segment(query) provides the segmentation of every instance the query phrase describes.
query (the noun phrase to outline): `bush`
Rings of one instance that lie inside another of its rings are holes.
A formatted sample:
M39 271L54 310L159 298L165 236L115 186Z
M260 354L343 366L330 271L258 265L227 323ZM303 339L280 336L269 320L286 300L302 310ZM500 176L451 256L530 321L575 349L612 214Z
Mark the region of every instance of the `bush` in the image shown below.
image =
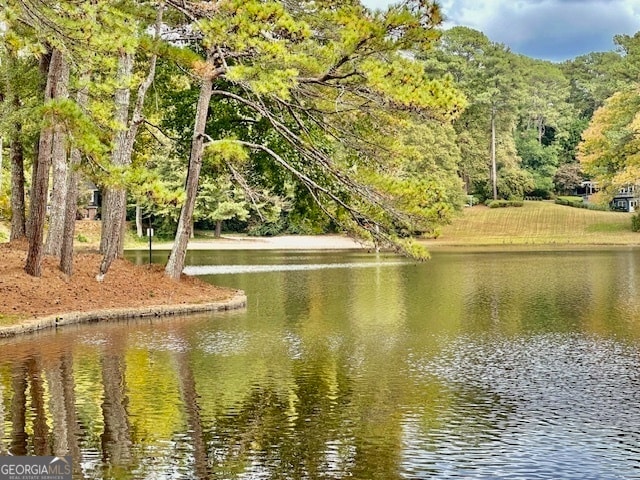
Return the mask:
M635 232L640 232L640 213L639 213L632 216L632 231Z
M597 211L610 211L610 208L607 206L603 206L586 202L585 202L580 198L562 197L558 197L555 201L556 204L573 207L576 208L580 208Z
M476 205L480 203L480 201L476 196L472 195L466 195L465 207L466 206L472 206Z
M491 200L484 203L490 208L495 208L516 207L522 207L524 204L524 202L520 200Z

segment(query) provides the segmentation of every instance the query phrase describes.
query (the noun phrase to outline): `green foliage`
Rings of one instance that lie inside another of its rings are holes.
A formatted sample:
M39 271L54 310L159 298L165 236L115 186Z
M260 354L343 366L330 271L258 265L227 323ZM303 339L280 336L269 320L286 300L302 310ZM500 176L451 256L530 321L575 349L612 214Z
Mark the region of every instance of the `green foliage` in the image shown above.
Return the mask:
M640 232L640 214L638 213L634 215L633 214L631 221L631 227L633 232Z
M9 171L4 169L2 164L0 166L3 170L0 173L0 221L9 221L11 218L10 187L9 175ZM3 165L4 163L7 161L3 161Z
M517 56L507 51L503 45L495 44L480 32L464 27L454 27L443 33L442 42L434 54L424 58L428 71L443 78L453 75L467 97L469 105L454 123L461 155L458 167L468 193L484 198L491 195L491 129L494 124L497 141L496 154L498 186L499 195L504 198L521 197L529 190L531 176L520 172L521 168L513 134L517 119L518 105L524 95L524 89L522 63ZM516 185L513 180L523 180L525 185Z
M96 163L104 162L108 151L108 147L100 136L96 130L94 121L75 101L67 99L54 99L43 105L40 109L40 114L45 126L62 128L67 137L66 137L70 147L77 148L86 156L90 158Z
M220 166L227 162L239 164L247 161L249 157L249 153L247 149L232 138L226 138L209 143L205 150L205 158L210 162L211 166Z
M466 193L485 198L492 194L490 173L491 125L495 125L499 197L516 200L528 195L549 197L554 190L568 191L576 185L578 174L570 165L588 116L622 85L638 79L639 35L615 38L623 53L592 54L561 65L523 58L490 41L484 34L465 27L437 30L441 18L436 2L410 0L373 13L357 2L286 2L246 0L219 2L168 2L165 26L197 33L179 46L154 39L148 33L157 5L153 2L42 2L35 7L40 15L25 21L24 2L5 0L0 23L7 26L0 34L0 89L7 99L0 103L0 133L5 139L18 132L26 148L28 165L41 124L60 126L69 136L68 145L83 151L83 170L100 186L127 187L131 202L140 205L168 233L173 231L180 207L201 77L214 78L214 96L209 107L201 183L194 218L205 223L223 220L255 233L322 232L341 227L355 233L393 242L417 232L435 236L465 203ZM607 186L640 177L638 153L638 91L628 87L609 100L595 116L580 151L585 170ZM116 134L125 128L115 117L114 94L120 87L135 91L145 77L149 55L161 54L154 89L156 101L145 110L131 168L114 167L108 163ZM87 86L90 100L85 109L72 100L58 100L42 105L42 81L37 70L40 57L51 46L61 50L72 63L71 95ZM135 54L134 73L129 79L118 75L118 52ZM81 80L85 71L93 72L90 81Z
M616 68L615 73L620 76L628 82L637 84L640 80L640 32L637 32L632 36L624 34L625 35L616 35L614 38L615 43L619 46L623 53L622 60L616 64Z
M522 199L526 193L534 190L535 184L535 180L532 174L517 167L506 168L502 168L498 180L498 190L501 196L507 199Z
M555 201L556 204L561 205L598 211L610 211L609 207L604 205L600 205L584 201L581 197L558 197Z
M195 216L201 222L234 215L233 226L247 225L250 231L268 234L322 232L335 227L338 218L359 234L377 224L387 235L392 231L435 231L438 224L451 218L451 212L462 205L462 189L456 174L459 156L453 128L446 123L461 112L465 101L449 78L429 79L422 64L399 53L399 49L428 49L439 34L431 27L439 21L438 9L432 2L412 2L373 14L356 3L320 4L312 9L297 3L232 1L221 5L214 15L203 14L197 25L205 37L202 47L221 45L232 53L220 67L206 131L207 145ZM161 123L171 137L177 138L174 155L185 155L192 136L192 122L198 86L169 63L161 62L156 80L171 87L162 90ZM213 74L213 66L200 61L190 68L198 75ZM439 121L424 122L425 115Z
M561 67L570 81L570 95L569 100L576 110L579 118L584 119L589 119L597 109L603 105L605 100L625 85L618 72L623 68L623 58L616 52L593 52L576 58L561 65Z
M524 205L524 201L518 200L489 200L484 204L490 208L495 208L516 207L521 207Z
M561 205L577 207L581 208L582 204L584 203L582 197L557 197L555 201L556 204Z
M615 94L600 108L596 111L587 130L583 133L583 141L579 147L579 158L585 173L598 182L610 196L618 189L628 184L635 184L640 176L640 138L638 134L640 130L640 87L637 86Z
M534 131L529 131L517 136L516 142L518 153L522 159L522 165L533 177L534 185L532 190L527 191L528 194L547 197L551 195L553 191L553 177L556 173L558 162L558 149L556 145L545 145L536 139Z
M247 220L249 213L249 204L244 196L244 192L238 187L234 185L229 176L222 176L218 175L215 180L208 178L203 178L200 184L196 204L197 211L194 217L195 220L208 220L214 222L236 218L242 221Z

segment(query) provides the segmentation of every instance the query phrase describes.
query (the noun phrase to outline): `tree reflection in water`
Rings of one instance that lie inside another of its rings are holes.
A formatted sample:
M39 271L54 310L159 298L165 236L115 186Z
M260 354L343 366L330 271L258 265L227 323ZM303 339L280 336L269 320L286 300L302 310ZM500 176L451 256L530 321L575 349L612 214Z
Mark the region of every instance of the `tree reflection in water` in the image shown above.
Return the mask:
M55 332L0 342L0 451L20 455L72 455L75 479L258 479L420 478L499 471L517 478L554 468L562 478L578 478L579 466L565 464L562 455L550 463L548 453L581 451L582 466L606 461L622 477L640 466L637 460L640 418L639 327L640 304L630 284L640 285L639 273L628 271L634 280L623 288L612 281L623 262L639 260L633 253L615 252L599 257L591 255L562 256L452 255L448 260L420 266L311 272L306 271L233 277L236 288L253 289L257 307L235 314L71 327ZM553 429L541 430L531 419L545 426L551 404L555 407ZM570 384L572 403L554 400ZM528 462L536 448L543 465ZM552 277L547 274L559 262L567 264ZM534 443L543 431L549 441ZM597 417L601 423L584 433ZM574 272L585 269L579 283Z

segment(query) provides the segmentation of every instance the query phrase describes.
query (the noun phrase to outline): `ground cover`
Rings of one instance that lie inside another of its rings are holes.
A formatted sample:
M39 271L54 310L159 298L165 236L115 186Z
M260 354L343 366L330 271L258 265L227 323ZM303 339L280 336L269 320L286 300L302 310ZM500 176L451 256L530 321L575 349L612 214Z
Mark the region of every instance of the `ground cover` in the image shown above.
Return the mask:
M442 229L442 233L438 239L426 243L431 246L462 245L577 245L634 245L640 243L640 234L631 231L631 214L627 213L597 211L568 207L546 201L542 202L525 201L523 207L511 208L491 209L481 205L465 209L460 217L456 218L451 224Z
M56 258L45 258L42 276L38 278L27 275L23 270L27 251L27 242L0 243L0 326L11 325L27 319L72 312L96 311L117 308L132 308L153 306L195 304L215 302L233 298L235 291L216 287L191 277L184 277L179 281L174 281L164 276L161 266L136 266L125 260L116 260L102 283L95 279L101 256L94 252L78 252L74 262L74 273L70 278L59 271Z

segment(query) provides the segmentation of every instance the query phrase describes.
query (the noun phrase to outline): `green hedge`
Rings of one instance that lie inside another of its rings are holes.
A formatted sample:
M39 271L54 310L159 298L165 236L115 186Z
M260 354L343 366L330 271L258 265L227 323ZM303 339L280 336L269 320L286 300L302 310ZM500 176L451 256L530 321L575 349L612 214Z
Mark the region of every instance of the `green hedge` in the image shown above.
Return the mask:
M485 203L490 208L494 208L515 207L521 207L524 205L524 201L518 200L492 200Z
M555 201L556 204L577 208L581 208L590 210L603 211L608 211L611 209L607 206L603 206L585 202L581 199L570 199L558 197Z

